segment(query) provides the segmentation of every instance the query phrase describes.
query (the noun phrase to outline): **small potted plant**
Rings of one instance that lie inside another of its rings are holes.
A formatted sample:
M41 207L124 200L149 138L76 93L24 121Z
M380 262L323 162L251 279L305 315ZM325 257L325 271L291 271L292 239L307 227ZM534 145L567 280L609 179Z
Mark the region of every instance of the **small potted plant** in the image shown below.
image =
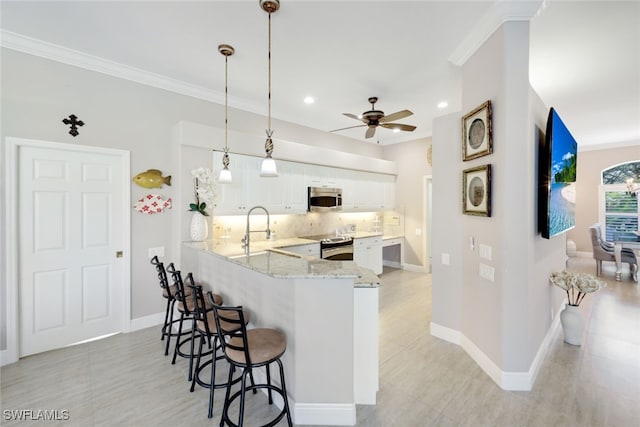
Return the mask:
M202 241L206 239L208 234L208 224L205 217L209 215L206 211L207 203L212 204L215 199L215 180L210 169L201 167L193 170L191 172L193 178L195 203L189 203L189 211L194 212L191 220L190 229L191 241Z
M588 293L592 293L606 286L606 283L598 279L591 274L564 271L551 273L550 282L562 289L566 292L568 303L560 314L560 320L563 328L564 336L564 341L573 345L581 345L584 327L584 322L578 308L580 304Z

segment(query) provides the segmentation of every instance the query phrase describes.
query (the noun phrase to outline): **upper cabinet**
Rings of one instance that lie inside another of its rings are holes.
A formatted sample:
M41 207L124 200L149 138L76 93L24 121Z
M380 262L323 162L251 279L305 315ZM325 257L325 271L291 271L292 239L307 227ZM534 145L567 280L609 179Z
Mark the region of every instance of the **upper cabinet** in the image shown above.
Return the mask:
M348 176L343 187L343 210L356 212L369 211L393 210L395 207L395 176L391 175L352 170L347 172Z
M340 184L338 179L337 172L341 169L318 165L306 164L305 166L307 187L337 188L339 188Z
M395 206L395 175L390 175L278 160L277 164L279 177L259 177L262 158L236 154L230 154L233 179L232 184L219 184L217 200L214 209L214 215L230 215L245 214L252 206L261 205L268 209L271 214L304 214L307 209L307 187L342 188L343 211L350 212L392 210ZM222 164L222 152L214 151L214 170L216 177Z

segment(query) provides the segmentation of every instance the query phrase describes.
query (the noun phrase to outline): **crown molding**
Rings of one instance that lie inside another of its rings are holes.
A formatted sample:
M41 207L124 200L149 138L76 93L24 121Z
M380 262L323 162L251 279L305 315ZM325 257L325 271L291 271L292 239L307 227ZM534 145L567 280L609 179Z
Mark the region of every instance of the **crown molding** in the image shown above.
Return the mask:
M130 66L44 41L2 29L0 29L0 46L9 49L107 75L142 84L148 86L219 104L224 105L224 93L214 91L210 89ZM267 114L265 109L236 97L229 96L229 106L246 111L263 115Z
M636 139L636 140L621 141L605 143L591 144L578 144L578 152L592 151L601 150L609 150L619 148L636 147L640 147L640 140Z
M507 0L497 0L490 8L478 21L464 39L452 53L448 59L452 63L457 66L462 66L488 39L502 24L508 21L528 21L532 18L537 15L538 11L545 7L548 0L521 1Z

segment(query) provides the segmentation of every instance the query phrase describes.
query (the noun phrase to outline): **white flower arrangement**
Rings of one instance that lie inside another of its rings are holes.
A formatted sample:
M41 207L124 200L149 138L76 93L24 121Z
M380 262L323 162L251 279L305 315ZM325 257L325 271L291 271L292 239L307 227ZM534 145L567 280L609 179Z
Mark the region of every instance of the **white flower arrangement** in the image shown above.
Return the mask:
M189 205L189 211L200 212L203 216L208 216L206 211L207 203L211 204L215 201L216 195L216 182L213 176L213 172L208 168L204 168L200 167L191 171L194 183L194 194L196 202Z
M567 294L569 305L575 306L579 306L586 294L594 292L606 286L606 283L589 274L583 273L577 273L566 271L560 272L553 272L550 277L550 282L564 290Z

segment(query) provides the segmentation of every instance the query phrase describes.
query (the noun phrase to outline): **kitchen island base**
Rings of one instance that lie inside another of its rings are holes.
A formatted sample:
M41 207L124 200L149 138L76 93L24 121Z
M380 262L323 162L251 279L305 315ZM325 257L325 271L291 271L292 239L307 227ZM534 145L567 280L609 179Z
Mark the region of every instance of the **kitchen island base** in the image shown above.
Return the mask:
M377 320L378 298L378 287L354 288L354 283L361 275L353 262L335 262L290 257L277 253L268 252L248 257L225 257L206 250L206 246L192 243L183 245L180 269L193 272L195 278L205 288L221 295L227 305L241 305L249 312L252 326L275 328L284 333L287 339L288 347L282 358L290 404L295 425L356 425L356 403L375 403L375 394L378 388ZM368 326L372 329L363 335L362 330ZM358 312L367 317L362 323ZM371 336L375 336L375 342L371 342Z

